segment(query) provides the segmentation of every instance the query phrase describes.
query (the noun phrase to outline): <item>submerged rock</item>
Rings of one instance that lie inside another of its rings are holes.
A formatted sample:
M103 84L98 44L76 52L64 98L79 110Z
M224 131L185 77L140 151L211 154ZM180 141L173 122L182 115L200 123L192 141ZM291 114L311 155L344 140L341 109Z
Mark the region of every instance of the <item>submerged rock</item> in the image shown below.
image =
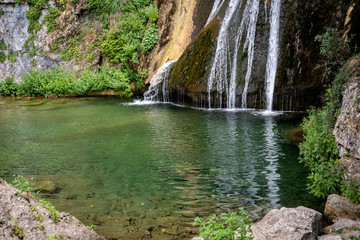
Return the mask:
M331 194L333 195L328 196L327 202L326 202L324 214L326 218L330 221L335 223L336 222L343 218L351 219L360 220L360 206L356 204L352 203L345 198L339 196L335 194Z
M20 191L13 187L0 178L0 239L19 239L30 240L35 239L39 240L52 238L57 239L81 239L106 240L94 231L89 229L85 226L76 218L67 213L58 212L53 208L44 206L34 197L25 193L21 194Z
M288 208L274 209L267 213L265 217L261 221L257 223L252 227L253 235L255 240L272 240L279 239L305 240L316 239L320 232L321 228L321 222L322 214L312 209L304 207L298 207L296 208Z
M40 181L36 183L34 187L41 192L46 193L56 193L60 191L61 189L61 188L55 185L54 182L50 181Z

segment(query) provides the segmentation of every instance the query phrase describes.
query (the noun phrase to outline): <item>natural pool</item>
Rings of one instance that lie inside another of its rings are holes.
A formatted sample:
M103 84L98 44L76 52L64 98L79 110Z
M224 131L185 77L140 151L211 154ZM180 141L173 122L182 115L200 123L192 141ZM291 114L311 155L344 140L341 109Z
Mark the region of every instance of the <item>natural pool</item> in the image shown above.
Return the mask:
M117 99L94 99L88 98L47 100L43 99L27 100L15 100L11 98L0 98L0 176L10 182L15 174L19 174L39 181L52 180L61 190L52 194L42 194L60 210L70 212L88 225L95 224L99 233L110 239L189 239L195 231L191 225L196 216L207 216L213 213L234 210L240 207L246 208L254 219L262 217L270 208L281 206L290 207L300 205L316 208L318 202L306 193L306 172L303 166L298 163L298 148L284 139L286 132L299 124L299 118L286 114L279 116L263 116L250 111L208 111L175 106L170 104L132 105Z

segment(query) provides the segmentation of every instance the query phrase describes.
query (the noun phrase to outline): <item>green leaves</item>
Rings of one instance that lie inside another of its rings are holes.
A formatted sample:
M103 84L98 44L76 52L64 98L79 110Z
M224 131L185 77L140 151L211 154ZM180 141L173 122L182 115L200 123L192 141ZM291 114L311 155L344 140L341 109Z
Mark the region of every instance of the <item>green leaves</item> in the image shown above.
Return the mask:
M240 210L238 215L237 212L229 213L225 213L219 216L214 215L207 221L201 218L197 217L193 225L199 225L199 231L200 229L199 237L201 237L205 240L231 240L235 239L240 240L248 240L253 239L252 234L251 228L252 223L249 219L247 214L245 210L241 209Z

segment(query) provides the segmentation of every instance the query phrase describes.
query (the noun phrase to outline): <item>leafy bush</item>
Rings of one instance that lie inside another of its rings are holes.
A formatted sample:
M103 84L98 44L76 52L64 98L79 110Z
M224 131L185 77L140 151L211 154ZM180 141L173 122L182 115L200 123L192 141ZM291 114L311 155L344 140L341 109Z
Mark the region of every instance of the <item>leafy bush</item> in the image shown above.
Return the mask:
M7 78L3 81L0 81L0 95L17 95L18 90L19 86L16 82L14 82L12 78Z
M39 70L32 70L28 73L23 75L23 83L19 85L21 93L30 96L43 96L47 97L53 94L57 94L55 95L62 96L71 93L71 87L72 83L75 78L75 75L66 72L64 69L57 68L55 69L49 69L41 71Z
M56 20L59 16L60 15L58 9L52 7L48 9L49 13L50 14L45 15L44 19L45 19L46 24L48 33L56 30Z
M132 95L130 81L126 74L126 73L108 66L101 66L98 72L85 71L78 79L73 73L69 73L61 68L42 70L32 70L23 76L23 81L21 84L11 85L9 83L14 84L12 81L7 84L11 86L12 92L11 94L19 94L31 96L43 96L48 97L52 94L54 94L61 97L67 94L74 93L80 95L84 95L90 91L95 92L112 89L117 92L121 92L121 97L129 97ZM4 83L0 82L0 94L10 95L8 91L4 91L5 87L2 87Z
M195 220L194 225L199 225L200 232L199 237L205 240L231 240L235 239L248 240L253 239L252 234L251 226L252 224L248 217L246 211L241 208L239 214L236 212L230 213L232 214L226 213L219 216L214 215L207 221L201 218L197 217Z

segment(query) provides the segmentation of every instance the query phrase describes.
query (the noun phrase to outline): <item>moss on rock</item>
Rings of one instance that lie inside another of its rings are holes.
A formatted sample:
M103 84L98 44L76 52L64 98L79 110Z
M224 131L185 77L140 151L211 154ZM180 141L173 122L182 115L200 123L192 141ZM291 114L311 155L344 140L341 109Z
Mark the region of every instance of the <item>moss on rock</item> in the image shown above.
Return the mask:
M206 91L207 82L206 80L207 70L211 63L211 57L213 52L213 48L216 40L216 37L218 33L219 19L216 19L202 30L194 40L187 48L183 54L176 63L173 70L170 75L169 80L169 84L171 91L178 91L184 94L190 94L192 95L187 95L195 102L198 100L193 97L193 93L201 93L202 91Z

